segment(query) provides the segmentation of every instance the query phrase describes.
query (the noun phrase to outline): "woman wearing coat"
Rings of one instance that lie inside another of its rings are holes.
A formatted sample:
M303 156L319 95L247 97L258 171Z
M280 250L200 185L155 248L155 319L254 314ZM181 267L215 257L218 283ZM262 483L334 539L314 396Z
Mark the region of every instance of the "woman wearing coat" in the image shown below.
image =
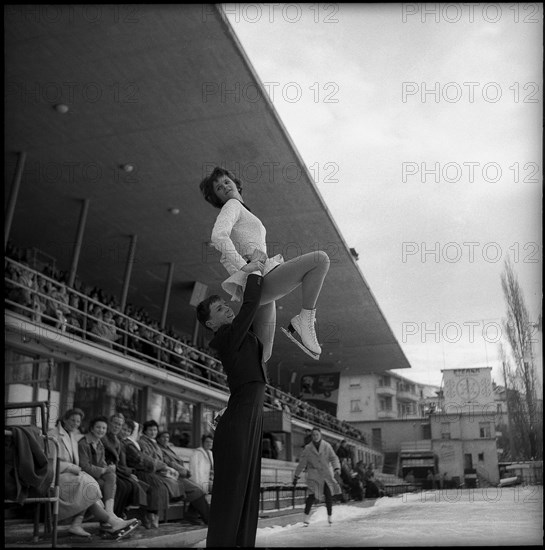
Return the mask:
M320 500L325 497L329 525L332 523L332 495L341 493L340 483L338 483L340 472L340 463L338 457L330 444L322 439L322 435L319 428L313 428L312 433L312 441L305 446L294 475L294 485L296 484L302 471L306 469L307 473L307 485L309 490L309 494L306 500L304 514L304 522L305 526L309 526L309 516L312 505L315 500Z
M190 470L192 473L192 479L207 493L211 493L214 473L214 464L212 451L213 443L213 437L208 434L204 434L201 438L201 446L196 449L191 456L190 465Z
M147 484L147 503L144 521L144 525L147 529L158 528L159 524L159 518L158 511L166 509L169 503L169 494L167 486L163 482L163 477L158 473L158 469L162 464L143 453L138 437L139 425L131 419L127 419L121 431L121 437L126 456L126 463L128 467L133 469L140 480Z
M98 520L102 523L111 525L108 530L115 535L122 533L126 537L130 532L130 528L139 524L132 521L124 521L111 512L105 511L100 486L95 479L82 470L79 464L78 435L78 429L84 416L83 412L79 409L70 409L48 434L57 439L59 446L60 469L59 478L60 490L59 513L59 521L73 516L73 521L68 530L70 534L90 539L91 534L83 529L82 524L85 512L89 509Z

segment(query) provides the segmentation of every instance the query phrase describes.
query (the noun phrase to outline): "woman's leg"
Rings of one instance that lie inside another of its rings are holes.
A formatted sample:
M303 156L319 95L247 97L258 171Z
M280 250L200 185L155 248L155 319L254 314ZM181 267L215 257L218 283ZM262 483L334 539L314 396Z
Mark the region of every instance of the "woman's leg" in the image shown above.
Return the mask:
M260 306L254 318L254 331L257 336L263 345L263 361L267 363L272 353L275 332L276 324L276 305L274 301L261 306Z
M316 303L330 264L329 258L325 252L318 251L313 253L309 253L279 265L265 276L262 284L261 305L266 304L282 297L291 292L300 285L302 286L302 308L299 314L292 318L288 330L281 329L287 336L306 353L318 360L322 350L316 337L315 328ZM299 336L300 341L296 338L295 333Z
M260 303L264 305L284 297L302 284L302 308L310 310L314 309L326 275L329 269L330 261L326 253L322 251L316 251L298 257L279 265L267 274L263 279L261 298Z

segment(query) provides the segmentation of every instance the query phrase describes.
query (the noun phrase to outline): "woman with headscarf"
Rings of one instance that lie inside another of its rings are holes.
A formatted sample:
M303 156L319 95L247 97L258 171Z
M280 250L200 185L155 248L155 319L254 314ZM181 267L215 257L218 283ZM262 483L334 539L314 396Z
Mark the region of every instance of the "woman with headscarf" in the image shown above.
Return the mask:
M182 498L190 504L188 511L185 518L192 523L196 524L200 524L197 514L201 517L204 523L208 523L209 511L209 505L206 500L204 491L189 479L189 471L178 460L174 460L174 456L165 456L164 449L160 447L156 440L158 432L158 424L153 420L143 423L143 433L140 439L141 448L144 453L157 462L159 468L164 480L172 491L171 498ZM165 467L159 467L161 463Z
M138 478L148 485L147 494L147 508L144 520L144 526L149 529L159 527L159 520L158 511L167 509L169 502L169 491L157 469L158 463L143 452L138 440L139 428L139 424L127 418L121 432L122 440L125 449L127 466L133 468Z
M121 441L120 437L121 431L125 422L125 417L120 413L114 413L109 419L107 432L102 440L105 450L105 458L107 463L115 465L116 469L116 479L117 483L114 506L114 511L118 516L123 516L128 506L138 506L147 504L147 497L146 492L149 486L138 478L131 467L127 467L125 448Z

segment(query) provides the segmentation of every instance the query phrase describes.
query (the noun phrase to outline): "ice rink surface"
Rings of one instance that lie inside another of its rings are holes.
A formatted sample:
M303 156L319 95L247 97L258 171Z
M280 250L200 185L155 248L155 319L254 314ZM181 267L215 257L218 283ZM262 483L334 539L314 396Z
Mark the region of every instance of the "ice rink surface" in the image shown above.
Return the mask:
M431 491L378 499L373 507L363 508L348 504L335 505L333 509L334 524L328 525L325 507L314 508L308 528L299 523L285 526L258 529L256 547L348 547L405 546L409 547L428 546L512 546L543 544L543 486L520 487Z

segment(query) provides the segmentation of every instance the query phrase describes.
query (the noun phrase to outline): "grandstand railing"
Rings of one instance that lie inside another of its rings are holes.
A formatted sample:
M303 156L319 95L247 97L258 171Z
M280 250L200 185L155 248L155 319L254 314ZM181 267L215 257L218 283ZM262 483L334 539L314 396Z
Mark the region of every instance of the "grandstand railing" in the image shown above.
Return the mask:
M205 352L129 316L117 309L113 308L13 259L5 257L5 308L21 313L35 322L48 327L53 327L64 333L69 337L107 348L113 353L133 357L159 369L165 369L202 385L228 392L227 377L222 371L221 362ZM273 402L276 398L289 407L292 417L321 426L331 431L365 444L363 437L337 418L268 384L266 392L267 401L266 408L273 409ZM77 328L59 318L48 314L44 311L40 313L41 320L33 307L8 298L10 292L17 288L29 292L32 305L37 299L55 304L60 309L67 311L65 316L75 313L80 317L82 326ZM122 326L115 324L116 332L119 337L113 342L92 333L93 324L104 322L89 312L96 307L103 311L110 311L115 318L122 320ZM62 286L66 291L67 303L39 290L24 285L9 275L15 270L34 275L36 283L40 278L51 285L58 292ZM70 305L70 297L76 295L80 301L79 309ZM193 353L206 360L212 367L188 357ZM140 342L146 352L135 348L135 342Z

